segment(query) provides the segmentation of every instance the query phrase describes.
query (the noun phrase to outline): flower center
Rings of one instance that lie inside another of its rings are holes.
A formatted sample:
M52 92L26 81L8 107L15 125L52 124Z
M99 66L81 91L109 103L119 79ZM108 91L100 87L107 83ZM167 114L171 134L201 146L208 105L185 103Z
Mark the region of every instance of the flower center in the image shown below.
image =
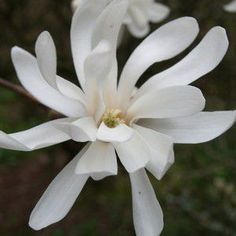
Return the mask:
M118 109L110 109L108 110L107 110L104 114L102 118L102 120L106 125L106 126L110 128L114 128L120 124L125 123L125 120L123 119L122 112Z

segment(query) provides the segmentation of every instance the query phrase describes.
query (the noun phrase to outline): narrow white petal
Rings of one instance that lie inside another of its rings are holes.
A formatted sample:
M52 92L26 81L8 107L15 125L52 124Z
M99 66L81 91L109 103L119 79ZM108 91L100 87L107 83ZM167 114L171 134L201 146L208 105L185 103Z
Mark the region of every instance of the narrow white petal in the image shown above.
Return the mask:
M25 145L21 143L7 134L2 131L0 131L0 148L8 149L13 150L26 151L30 151L31 149Z
M128 4L126 0L118 0L112 1L112 3L105 7L107 1L92 1L87 2L86 7L81 7L80 11L76 12L74 18L72 25L72 49L74 57L74 61L77 71L78 76L81 84L84 89L85 85L86 75L84 69L84 64L86 59L90 54L98 45L102 41L107 41L111 47L111 58L108 58L109 63L102 63L103 60L104 62L104 58L101 54L97 59L95 65L101 65L99 71L105 71L104 68L110 69L110 74L108 70L103 79L106 80L105 85L104 91L106 99L112 98L111 94L114 96L116 92L117 80L117 69L116 52L116 48L120 27ZM95 94L92 98L92 100L99 100ZM88 71L92 70L93 66L88 66ZM96 7L96 11L91 12L94 7ZM87 20L87 18L90 13L93 14ZM89 110L95 110L90 108L91 104L89 106ZM104 5L103 9L100 5ZM79 32L84 30L87 32ZM94 6L89 6L93 3ZM90 88L91 93L94 94ZM86 45L82 45L86 42ZM95 103L95 107L97 106Z
M97 139L98 139L105 142L123 142L127 141L132 138L133 133L133 129L124 124L121 124L116 127L112 128L107 127L103 122L102 122L98 129L97 135Z
M154 3L149 5L151 6L148 9L148 13L149 19L150 21L155 23L159 22L163 20L169 15L170 9L166 6L160 3Z
M69 122L64 121L56 123L55 126L58 130L60 130L65 133L72 139L75 141L80 142L95 141L96 139L97 129L96 124L93 118L91 117L85 117Z
M92 46L95 47L101 40L105 40L109 42L110 46L111 44L113 48L113 53L116 53L117 43L120 30L122 23L128 7L129 3L129 1L125 0L114 0L112 1L110 0L111 3L106 7L98 18L95 26L92 38Z
M150 129L145 128L137 125L134 125L134 127L144 139L148 145L151 151L151 159L147 165L146 167L156 178L160 180L164 175L166 172L174 162L173 141L170 137Z
M106 77L106 81L104 85L104 99L107 106L109 102L109 104L114 105L115 103L115 98L117 91L117 82L118 68L116 56L118 40L119 36L119 32L121 32L121 26L129 4L129 1L125 0L116 0L110 1L111 3L106 7L98 18L95 25L93 34L92 39L92 47L94 47L102 40L108 41L111 46L112 53L112 57L111 61L112 65L112 68L110 72Z
M139 124L144 126L150 128L167 135L173 138L175 143L200 143L209 141L217 137L222 134L227 130L234 124L236 117L236 111L220 111L216 112L201 112L197 114L191 116L172 119L159 119L149 120L151 119L144 120L140 120Z
M128 28L132 35L133 35L136 37L141 38L148 34L149 30L150 32L149 20L148 22L148 17L146 14L145 9L142 9L142 6L139 6L135 4L134 4L130 6L130 7L127 14L129 14L131 21L127 24Z
M170 68L156 75L151 78L141 87L135 97L139 97L146 92L150 91L153 89L158 89L171 86L181 85L185 85L189 84L211 71L220 63L224 56L228 48L228 41L226 33L224 28L219 27L215 27L210 30L198 45L183 59L178 63Z
M133 217L136 234L138 236L155 236L160 235L164 225L163 220L163 213L152 186L144 169L138 171L130 174L131 185L132 189L133 213Z
M76 173L79 174L87 174L93 177L93 176L97 177L99 177L95 179L99 179L112 175L117 175L117 163L115 151L113 146L109 143L107 143L98 141L93 143L92 143L88 150L86 152L77 164L76 169Z
M12 59L19 79L24 87L37 99L43 104L67 116L72 117L79 117L84 115L85 111L84 106L78 101L69 98L64 96L57 90L52 87L45 81L40 72L38 67L37 60L30 54L24 50L17 47L12 48Z
M65 121L69 121L69 119L60 119L52 121L40 125L35 127L28 130L10 134L7 134L1 131L0 132L0 148L4 148L8 149L25 151L29 151L46 147L69 140L70 138L67 134L55 128L54 125L60 122Z
M73 11L74 9L74 11L78 8L82 6L82 5L86 3L87 0L72 0L71 4L72 8Z
M132 92L137 81L144 72L154 63L169 59L177 55L189 46L197 36L199 30L198 25L195 19L190 17L183 17L166 24L158 29L145 39L136 49L131 55L124 68L121 75L119 86L119 94L121 98L121 104L123 104L130 96Z
M130 140L121 143L115 142L113 144L120 159L120 160L128 172L131 173L136 171L141 168L145 167L149 160L151 155L150 150L144 139L143 139L134 129L132 138Z
M76 164L87 149L89 145L86 145L80 153L60 172L48 187L33 210L30 217L29 223L30 227L36 230L39 230L50 225L59 221L64 218L71 208L81 191L88 178L88 175L79 175L75 174L75 168Z
M111 61L112 57L111 52L111 46L108 41L104 40L103 40L99 42L99 43L88 56L85 61L84 67L86 82L87 83L92 80L102 81L104 80L111 69Z
M198 88L190 86L174 86L172 87L166 88L159 90L152 91L144 95L134 102L129 108L127 112L129 118L133 121L137 119L144 118L167 118L183 116L191 115L200 111L205 107L205 100L201 92Z
M102 40L86 59L85 61L84 70L86 80L84 88L86 99L86 105L89 115L94 116L100 105L101 107L103 103L104 103L102 94L103 92L103 84L107 82L107 76L111 70L112 68L112 59L113 57L111 52L111 48L108 42L103 40Z
M103 88L103 84L107 82L106 80L108 75L112 68L112 62L113 56L111 51L111 47L107 41L102 40L86 59L85 62L84 68L85 78L86 79L84 91L85 91L87 106L89 113L94 114L94 113L97 109L99 101L101 99L103 100L101 95L102 93Z
M229 3L224 6L224 9L229 12L236 12L236 0L233 0L233 1Z
M131 23L127 25L128 28L130 32L134 37L138 38L142 38L148 34L150 30L150 27L147 20L146 24L141 27L138 27L133 20Z
M51 36L48 31L43 31L39 36L36 42L35 49L38 64L41 74L50 85L56 88L56 73L57 61L56 63L57 58L55 45Z
M65 96L79 101L83 104L85 104L85 96L83 92L79 87L67 80L62 78L63 77L57 76L56 78L56 82L58 90Z
M72 53L75 67L78 78L83 89L85 83L84 66L84 62L87 57L91 52L96 45L92 46L92 38L94 33L95 27L96 22L98 17L104 10L104 9L110 0L91 0L83 4L77 10L74 15L72 20L71 33L71 41ZM101 41L101 40L105 38L99 38L97 43Z

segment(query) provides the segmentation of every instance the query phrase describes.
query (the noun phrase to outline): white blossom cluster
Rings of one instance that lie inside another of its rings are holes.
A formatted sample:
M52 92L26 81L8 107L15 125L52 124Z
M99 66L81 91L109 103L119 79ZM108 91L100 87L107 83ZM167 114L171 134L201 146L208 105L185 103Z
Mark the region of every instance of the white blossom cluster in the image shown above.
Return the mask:
M57 57L54 43L48 31L41 33L36 42L35 56L18 47L13 48L11 54L13 63L19 79L25 89L44 105L62 114L65 118L57 119L40 125L25 131L9 134L0 131L0 147L13 150L30 151L60 143L71 139L77 142L87 142L85 146L74 158L56 177L49 186L31 213L29 224L34 230L39 230L64 218L74 203L89 178L100 180L108 176L118 174L117 156L129 174L132 190L134 228L137 236L155 236L160 234L163 228L163 214L146 172L147 171L160 180L175 161L173 147L176 143L180 144L185 143L192 144L206 142L219 136L227 130L235 123L236 111L219 111L211 112L203 111L205 107L205 100L201 91L190 84L211 71L220 63L228 49L228 40L225 30L218 26L212 28L203 38L200 43L181 60L169 68L153 76L139 88L135 87L142 74L153 64L173 58L189 47L196 38L199 32L198 22L193 17L182 17L161 26L143 40L130 56L118 79L117 44L120 30L123 24L127 25L131 33L139 37L146 35L149 31L149 21L158 22L166 17L169 12L168 8L151 0L77 0L74 5L80 4L74 14L71 27L71 44L73 59L80 87L57 75Z

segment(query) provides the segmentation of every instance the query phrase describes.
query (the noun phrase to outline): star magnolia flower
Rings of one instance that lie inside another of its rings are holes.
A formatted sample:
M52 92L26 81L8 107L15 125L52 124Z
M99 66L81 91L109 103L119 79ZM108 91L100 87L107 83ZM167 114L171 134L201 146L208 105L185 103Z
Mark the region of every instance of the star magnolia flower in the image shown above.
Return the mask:
M229 3L224 6L224 9L229 12L236 12L236 0L233 0L233 1Z
M123 22L128 28L132 35L136 37L141 38L145 36L149 33L150 29L150 27L149 22L156 23L160 22L166 18L169 14L169 10L170 11L168 7L160 3L155 2L155 0L129 0L129 7L128 7L126 15ZM72 9L75 10L83 5L88 1L86 0L73 0L72 3ZM113 0L108 0L109 3Z
M218 136L227 130L235 122L235 111L202 112L205 105L204 97L199 89L188 85L213 69L217 66L227 51L228 41L224 28L218 27L211 29L203 39L187 56L174 66L152 77L139 89L134 88L136 83L145 70L155 63L172 58L187 48L195 39L199 30L198 25L195 19L188 17L179 18L159 28L143 41L131 55L124 67L117 88L117 75L116 44L122 21L127 10L128 5L126 0L116 0L108 5L103 1L91 0L86 6L82 6L75 14L72 21L71 36L72 52L76 70L82 89L68 81L56 75L56 53L54 44L49 33L43 32L39 37L36 43L36 57L17 47L12 48L12 58L18 77L25 88L42 103L68 117L51 121L28 130L12 134L0 133L0 146L4 148L25 151L35 150L72 139L77 142L89 142L82 150L58 175L49 186L31 213L29 224L36 231L60 220L68 213L89 177L98 180L108 176L117 174L117 164L116 153L130 176L132 191L134 225L137 236L150 236L159 235L163 227L163 214L145 170L149 171L159 180L174 162L173 143L199 143L208 141Z

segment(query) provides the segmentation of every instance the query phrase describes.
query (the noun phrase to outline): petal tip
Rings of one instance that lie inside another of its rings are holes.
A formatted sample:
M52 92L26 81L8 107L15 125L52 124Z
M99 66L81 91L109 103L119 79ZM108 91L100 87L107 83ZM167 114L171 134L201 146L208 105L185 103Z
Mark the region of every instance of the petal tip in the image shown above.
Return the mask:
M30 228L31 228L36 231L38 231L42 229L43 228L45 227L40 226L40 224L34 220L35 219L31 216L30 215L30 219L28 224Z

